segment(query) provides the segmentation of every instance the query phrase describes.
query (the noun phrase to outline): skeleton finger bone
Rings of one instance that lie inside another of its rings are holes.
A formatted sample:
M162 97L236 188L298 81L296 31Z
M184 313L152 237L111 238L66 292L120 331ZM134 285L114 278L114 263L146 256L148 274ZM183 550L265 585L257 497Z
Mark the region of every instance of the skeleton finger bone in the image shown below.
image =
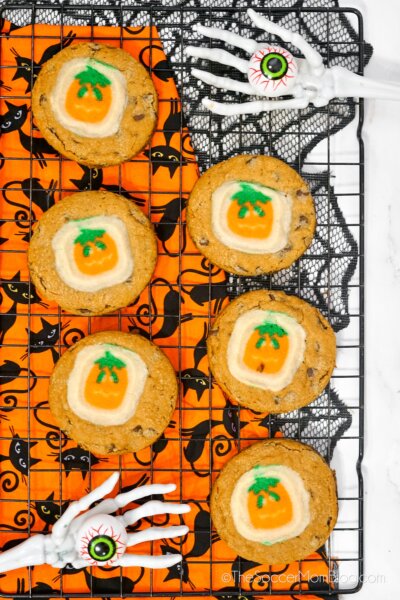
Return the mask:
M183 514L188 512L192 509L189 505L185 504L165 503L160 501L150 501L139 507L126 512L124 515L117 517L118 520L122 522L126 526L132 524L145 517L169 513L174 514Z
M193 27L200 34L213 39L221 40L231 45L235 46L244 50L250 54L255 52L259 45L258 43L252 40L243 37L235 33L224 30L218 28L210 27L206 27L198 24Z
M241 59L226 51L221 49L214 49L201 47L189 46L186 49L186 53L190 56L197 58L201 58L229 66L233 67L245 74L247 74L248 68L248 61Z
M123 567L134 566L153 568L153 569L168 568L182 561L182 556L179 554L174 554L159 556L138 555L127 553L119 560L118 565Z
M92 503L102 498L113 490L119 478L119 473L113 473L105 482L88 494L79 500L72 503L54 525L52 531L52 537L56 544L60 544L67 534L71 521L83 511L88 509Z
M254 88L248 83L237 81L230 78L217 76L202 70L196 69L192 69L192 75L203 82L213 86L227 90L235 91L247 94L254 94L255 92Z
M275 23L267 19L263 16L257 13L252 9L248 9L247 13L255 25L268 33L279 36L283 41L294 44L304 55L309 62L313 70L316 75L320 74L324 71L323 60L321 55L299 34L286 29Z
M45 563L45 536L40 534L29 538L20 544L0 554L0 573L10 570L29 565L39 565Z
M215 102L206 97L202 101L203 105L212 112L217 114L226 116L244 114L257 114L263 111L271 111L283 109L301 109L306 108L309 104L309 100L306 96L302 98L295 98L283 100L261 100L243 103L241 104L230 104Z
M176 484L150 484L152 485L142 486L118 495L114 498L109 498L100 503L86 513L76 518L74 522L74 530L76 530L80 527L81 523L89 517L99 514L110 514L132 502L137 500L154 494L161 495L169 493L176 489Z

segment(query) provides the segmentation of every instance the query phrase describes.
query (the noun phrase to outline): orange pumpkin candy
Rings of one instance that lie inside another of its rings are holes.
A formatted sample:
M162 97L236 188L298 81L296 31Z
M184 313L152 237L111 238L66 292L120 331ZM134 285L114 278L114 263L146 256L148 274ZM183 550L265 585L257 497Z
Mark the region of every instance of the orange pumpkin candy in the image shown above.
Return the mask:
M114 357L110 352L106 351L105 356L97 360L91 369L86 381L84 391L84 397L87 402L96 408L113 410L118 408L121 404L125 396L128 385L128 375L125 363Z
M274 374L279 372L282 368L286 360L289 350L289 337L287 334L279 337L279 341L275 341L275 345L269 336L266 336L263 343L259 345L260 335L257 327L250 337L246 345L243 357L244 364L251 369L258 372L268 374Z
M83 242L75 241L74 250L74 259L79 271L86 275L94 276L103 273L112 269L117 265L118 259L118 250L115 242L111 236L104 232L98 238L86 240Z
M293 519L293 507L291 498L285 487L280 482L273 486L272 490L262 490L257 493L251 490L248 495L248 510L251 522L255 528L266 529L278 528L286 525Z
M270 235L272 229L273 219L273 207L272 202L268 202L263 209L263 215L261 216L257 213L253 206L249 206L245 216L240 218L237 205L233 202L229 207L227 214L227 218L228 226L232 232L243 237L251 238L264 239Z

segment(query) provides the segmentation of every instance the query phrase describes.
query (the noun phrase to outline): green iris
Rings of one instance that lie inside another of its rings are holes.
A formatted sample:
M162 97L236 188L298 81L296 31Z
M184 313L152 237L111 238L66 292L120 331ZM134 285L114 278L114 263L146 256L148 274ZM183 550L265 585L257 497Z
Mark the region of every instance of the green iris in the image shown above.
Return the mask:
M113 538L109 536L103 535L98 535L93 538L89 543L88 548L88 552L91 558L97 561L103 562L109 560L115 556L117 549L116 544Z
M278 53L272 52L273 53L266 54L261 61L260 66L262 72L265 77L272 80L282 79L286 74L288 70L288 62L286 58L282 55Z

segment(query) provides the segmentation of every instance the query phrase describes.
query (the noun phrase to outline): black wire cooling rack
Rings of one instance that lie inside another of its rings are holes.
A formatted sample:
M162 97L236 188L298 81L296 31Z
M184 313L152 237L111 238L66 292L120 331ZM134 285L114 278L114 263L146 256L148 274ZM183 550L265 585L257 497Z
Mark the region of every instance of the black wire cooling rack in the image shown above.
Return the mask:
M356 216L350 224L358 233L358 246L349 250L349 257L358 268L358 278L355 282L348 280L345 289L358 297L357 310L348 312L348 320L353 318L357 320L356 342L345 347L356 351L357 372L349 375L335 374L321 401L292 414L265 418L265 425L269 434L279 429L288 435L315 446L329 459L332 455L333 447L343 439L354 443L357 451L353 462L357 480L355 493L339 495L340 507L350 503L357 508L356 526L337 525L334 533L351 532L355 534L355 549L351 555L334 551L329 541L325 547L325 559L331 573L347 562L353 565L356 578L352 584L342 584L338 577L327 587L321 580L311 584L302 579L302 562L298 566L298 579L294 588L291 583L276 589L272 583L272 569L264 573L266 585L250 590L242 586L241 574L247 567L239 559L237 565L239 573L234 585L216 587L213 582L213 566L226 562L213 556L212 547L208 558L201 562L209 565L209 579L201 589L190 589L185 584L184 568L174 590L165 590L150 574L148 590L126 590L121 570L116 589L98 589L92 575L88 575L87 588L77 591L70 591L65 583L65 573L60 576L56 590L54 582L50 582L53 589L35 588L32 582L32 571L13 593L1 592L2 596L15 597L39 595L43 597L65 596L70 597L155 596L213 596L220 597L295 594L295 597L310 594L323 594L328 597L356 591L360 587L363 574L363 487L361 469L363 450L363 411L364 373L363 354L364 332L364 244L363 221L364 179L364 153L361 135L363 120L363 101L354 102L357 112L358 160L335 162L331 149L331 139L337 128L330 125L331 105L340 106L341 100L336 100L329 106L318 111L326 117L327 128L318 136L326 141L325 158L317 163L306 162L304 153L299 152L293 166L312 182L318 181L318 172L323 172L328 189L320 192L320 197L331 197L330 183L340 165L350 166L357 171L359 183L357 192L336 194L343 199L355 197L357 205ZM100 6L86 5L32 3L19 3L11 4L7 2L2 9L2 16L13 22L17 16L27 24L52 23L60 26L60 33L57 39L61 44L72 19L75 24L90 25L90 35L85 39L96 40L96 27L100 22L115 25L115 37L123 47L125 39L125 27L144 19L148 24L157 26L167 50L173 36L179 51L172 62L181 98L187 97L186 83L189 66L182 51L185 46L193 42L193 29L185 18L192 13L197 13L200 22L225 24L227 16L241 24L245 19L245 9L168 6L145 3L127 6L105 5ZM231 296L255 287L273 287L304 296L308 286L302 274L306 272L311 260L321 258L328 261L328 275L324 283L312 284L317 297L329 298L322 309L332 321L341 314L330 312L329 297L343 287L330 277L330 266L337 257L330 249L317 252L312 249L296 264L289 280L228 278L224 284L213 284L211 277L204 283L205 303L211 303L219 294L214 291L219 287L227 289ZM263 9L269 16L281 18L285 15L323 15L327 25L327 37L319 46L328 62L331 48L344 55L349 44L357 47L358 71L362 75L364 62L364 47L362 17L357 11L350 9L328 8L304 8L296 2L296 7L283 9ZM13 510L26 507L26 528L15 530L29 535L37 531L29 525L33 502L43 499L35 485L38 477L54 477L54 489L60 489L60 505L69 498L64 496L61 481L61 460L56 469L35 469L28 463L27 480L28 497L12 501L1 492L0 503ZM353 401L347 401L347 409L357 416L355 428L347 436L343 427L342 439L339 432L334 441L333 428L335 383L341 379L351 381L357 387ZM219 118L211 114L207 116L209 130L196 126L195 114L188 122L193 140L209 137L209 143L195 148L202 170L216 162L210 132ZM184 408L181 404L178 410L177 428L169 440L177 445L179 453L179 463L167 470L178 478L180 502L187 500L182 483L185 473L183 462L185 443L182 434ZM329 20L338 17L343 20L351 17L356 37L349 42L329 39ZM239 142L238 152L265 151L265 146L253 141L245 128L245 122L241 117L235 126ZM149 476L149 481L157 480L157 468L152 458L146 466L135 465L129 468L120 458L118 463L121 473L133 473ZM27 412L27 436L20 439L29 448L42 439L31 433L31 416L30 395L27 391L26 405L20 409ZM303 112L298 110L293 135L293 145L302 146L299 142L310 133L303 126ZM227 441L240 447L241 440L249 440L240 428L240 408L228 406L225 410L233 411L237 416L238 429ZM319 223L328 239L337 225L333 221L334 213L329 209L323 223ZM213 529L204 523L190 533L206 536L212 541L216 537ZM66 318L60 313L39 312L35 309L34 318L58 317L60 333ZM32 351L28 346L26 372L18 377L27 381L27 389L31 389L30 375ZM213 383L208 375L204 382L209 398L208 421L212 419L212 395ZM0 531L3 546L14 539L15 533L1 526ZM30 231L34 221L31 213L24 217L16 214L15 218ZM322 433L313 430L312 424L321 418L321 410L328 427ZM24 314L27 319L27 340L31 339L31 306L28 300ZM0 441L12 442L6 422L2 422ZM164 220L164 225L178 226L182 237L185 222L180 218L172 221ZM34 191L33 166L39 159L31 155L29 159L31 167L30 199ZM59 165L60 174L67 161L58 157L45 158ZM179 302L175 316L180 330L184 319ZM96 465L96 473L106 473L112 470L106 463ZM15 345L5 341L2 350L4 363L7 359L7 351ZM86 484L91 486L94 471L89 463ZM61 456L61 440L57 446L58 433L53 433L54 446ZM272 140L274 133L270 119L270 128L265 131L265 139ZM211 485L212 459L204 473ZM60 334L58 353L69 344ZM95 174L93 170L89 171L88 188L92 186ZM163 317L163 314L152 315L149 311L149 333L152 338L151 316ZM149 298L153 288L165 285L156 281L149 287ZM122 311L117 318L118 327L127 315ZM219 441L208 433L211 453L213 444ZM67 193L73 191L60 186L54 192ZM190 569L196 561L188 558L185 564ZM211 308L205 318L208 326L212 318ZM120 169L119 190L125 188ZM179 363L178 377L183 378L183 365ZM31 35L30 42L32 49L38 38ZM9 311L6 316L20 316L16 308L14 313ZM88 332L92 332L92 319L88 318ZM200 436L192 442L202 444L205 440ZM174 287L180 292L182 285L179 279ZM9 251L0 248L0 259ZM12 157L3 156L1 161L16 160ZM142 194L152 194L150 185ZM180 333L176 349L181 350ZM130 310L128 317L136 317L135 312ZM204 312L191 318L204 318ZM195 350L195 346L186 345L185 349ZM175 38L177 28L180 33L180 40ZM27 282L27 292L30 297L31 287ZM29 95L18 98L31 101ZM30 66L32 74L34 65L32 57ZM180 188L178 192L181 198L185 196ZM163 65L161 69L169 70L169 65ZM313 167L313 176L306 170ZM0 191L6 190L3 180ZM32 149L32 120L30 145ZM205 498L195 499L204 503ZM6 278L6 284L14 283ZM8 378L6 372L1 379Z

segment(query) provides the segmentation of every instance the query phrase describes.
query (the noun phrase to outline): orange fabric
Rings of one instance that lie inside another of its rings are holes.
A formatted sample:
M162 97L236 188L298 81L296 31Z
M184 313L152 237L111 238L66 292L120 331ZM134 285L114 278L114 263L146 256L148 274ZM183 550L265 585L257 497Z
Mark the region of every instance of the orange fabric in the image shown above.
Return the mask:
M149 149L125 165L91 171L63 158L62 162L44 143L30 113L30 80L31 50L37 66L50 46L56 52L60 47L60 27L34 25L35 43L31 46L32 26L10 30L7 22L3 28L0 113L3 126L0 169L2 195L0 219L2 346L0 411L1 427L0 450L0 546L4 550L28 533L49 532L59 510L104 480L110 471L123 467L122 489L150 482L173 482L178 486L171 499L191 502L193 509L184 519L192 531L183 541L182 550L185 557L184 565L154 572L138 568L123 569L123 588L119 589L119 570L92 569L92 580L88 570L59 572L48 566L36 566L30 574L33 593L63 595L92 592L100 596L105 593L170 592L172 596L206 590L238 590L238 557L213 533L209 536L209 492L218 471L238 450L237 431L240 421L242 448L267 435L268 417L241 409L239 418L216 385L209 389L207 360L204 347L209 319L227 300L225 272L209 265L196 250L186 232L184 211L179 217L180 197L184 203L199 174L187 130L179 134L180 106L177 90L171 78L161 78L153 70L153 78L160 100L158 125ZM38 219L48 204L91 185L128 194L156 224L159 241L159 258L151 287L146 289L134 305L116 314L88 319L59 312L58 306L38 297L28 282L26 256L31 220ZM160 441L140 453L116 458L93 457L60 435L47 407L48 378L61 351L88 333L117 329L151 333L155 342L163 348L182 378L180 407ZM300 589L309 589L311 577L328 578L329 570L323 555L315 554L300 565L274 566L272 589ZM123 47L137 59L152 60L154 66L165 58L155 27L124 30ZM241 589L268 589L268 567L242 563ZM0 593L13 595L29 591L29 569L20 569L1 576ZM90 27L64 27L64 45L88 39L92 33ZM120 46L119 29L100 27L94 29L95 40ZM153 553L180 552L179 540L153 543ZM153 518L155 524L179 524L179 516ZM150 553L150 542L136 547L135 552ZM181 319L175 317L180 307Z

